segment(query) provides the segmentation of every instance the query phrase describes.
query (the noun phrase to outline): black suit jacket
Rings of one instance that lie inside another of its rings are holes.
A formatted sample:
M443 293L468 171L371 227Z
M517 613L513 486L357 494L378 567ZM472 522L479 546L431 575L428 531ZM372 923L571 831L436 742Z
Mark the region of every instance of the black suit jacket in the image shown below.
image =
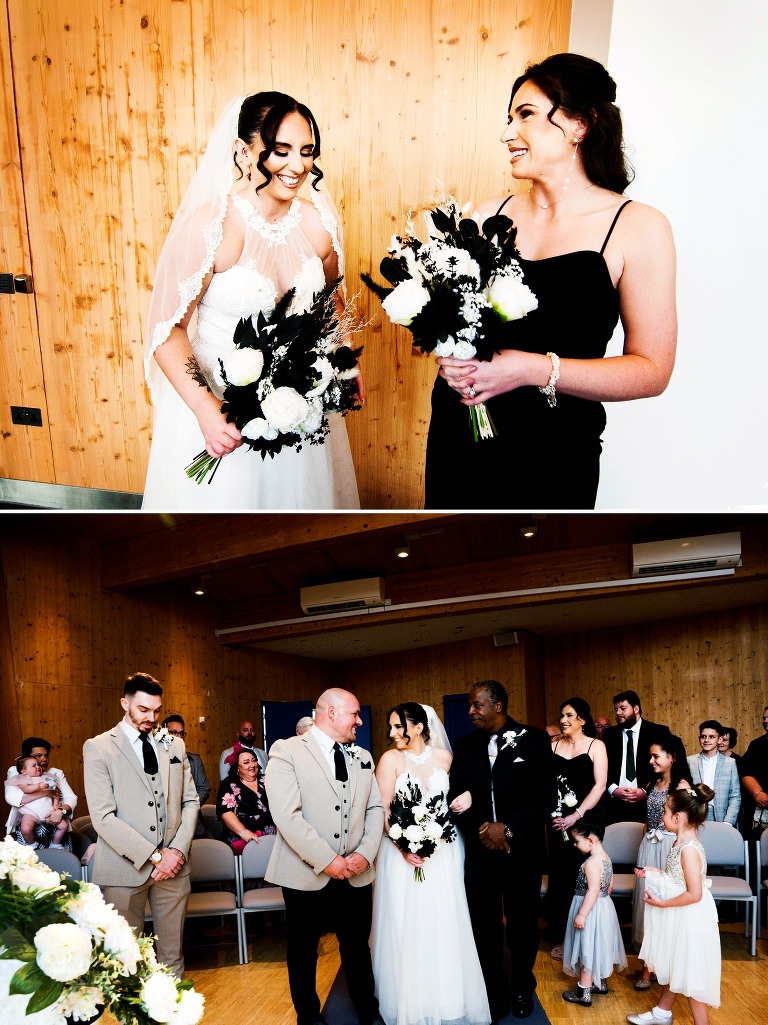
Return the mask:
M458 817L458 824L465 840L467 862L499 857L497 852L489 851L479 842L479 828L485 822L493 820L491 782L496 805L496 818L513 831L512 854L521 857L543 859L545 851L545 826L556 804L554 761L548 736L545 731L527 726L508 718L500 733L492 781L487 747L492 734L481 729L457 740L451 769L449 800L468 789L472 796L472 808ZM513 746L505 744L502 733L512 731L519 735Z
M669 735L670 729L666 726L642 718L635 754L638 787L646 789L655 775L650 765L650 748L653 743ZM616 725L607 729L603 736L608 758L608 785L618 785L620 780L623 750L623 737L624 727Z

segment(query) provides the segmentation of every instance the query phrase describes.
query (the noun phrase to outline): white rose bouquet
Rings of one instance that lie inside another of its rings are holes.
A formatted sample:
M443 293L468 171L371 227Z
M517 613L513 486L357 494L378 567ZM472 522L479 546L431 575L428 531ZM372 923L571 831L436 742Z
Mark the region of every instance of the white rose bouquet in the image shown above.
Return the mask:
M423 352L439 356L490 361L496 352L512 346L518 322L538 306L537 298L524 282L515 245L516 230L507 216L497 215L487 219L480 228L474 220L464 217L455 199L450 198L426 215L429 239L425 244L414 235L410 213L406 222L407 235L393 237L388 256L381 262L380 271L393 288L380 286L364 273L361 278L382 301L383 308L393 323L406 327L413 333L413 344ZM470 423L476 441L494 436L495 431L485 403L481 403L469 408Z
M561 775L557 775L557 787L558 793L556 809L551 814L552 818L561 818L563 813L563 807L569 808L573 808L578 804L578 800L575 794L571 789L567 779ZM562 834L564 842L569 842L570 838L567 830L563 829Z
M456 839L456 830L451 821L451 813L444 796L440 794L425 800L420 787L414 780L408 779L403 792L396 792L390 805L389 820L389 837L401 851L414 853L428 859L435 851L440 842L450 843ZM414 879L417 883L425 880L423 866L414 866Z
M33 1021L39 1025L62 1025L66 1022L92 1022L108 1007L122 1025L151 1025L154 1021L176 1025L195 1025L203 1019L204 997L195 991L190 981L177 981L168 968L157 962L150 936L138 938L124 919L104 900L98 886L63 877L39 863L33 850L7 837L0 844L0 1005L6 1013L3 1022Z
M240 431L247 447L271 458L284 447L301 448L302 444L322 444L329 430L328 414L334 412L348 413L360 408L357 395L357 359L363 348L352 349L344 342L353 329L352 317L338 315L336 301L339 278L313 296L307 296L302 303L295 303L295 289L291 289L278 303L269 318L259 313L254 324L253 317L240 321L234 332L235 349L219 360L221 375L225 385L221 410ZM186 474L201 484L205 479L211 484L220 460L203 451L186 467ZM202 387L209 384L193 358L188 365L188 371Z

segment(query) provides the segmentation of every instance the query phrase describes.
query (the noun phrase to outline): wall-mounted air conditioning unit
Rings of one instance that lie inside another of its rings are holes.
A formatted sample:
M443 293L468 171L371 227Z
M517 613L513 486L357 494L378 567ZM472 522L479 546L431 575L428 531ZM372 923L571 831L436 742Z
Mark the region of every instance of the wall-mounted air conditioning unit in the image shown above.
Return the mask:
M632 576L637 577L733 568L741 565L741 534L737 531L725 533L632 545Z
M305 614L311 615L368 609L385 605L384 586L384 579L379 577L325 584L301 588L300 593L301 608Z

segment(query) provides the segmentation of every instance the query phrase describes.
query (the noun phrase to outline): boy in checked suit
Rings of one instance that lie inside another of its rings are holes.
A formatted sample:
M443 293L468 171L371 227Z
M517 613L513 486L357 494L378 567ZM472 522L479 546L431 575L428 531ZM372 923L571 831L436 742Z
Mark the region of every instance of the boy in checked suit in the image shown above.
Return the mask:
M266 875L268 881L283 888L287 921L287 962L290 990L299 1025L325 1025L316 988L316 970L319 938L324 931L336 932L349 993L361 1025L383 1025L375 996L369 944L372 913L373 863L382 837L384 813L370 753L354 746L357 726L361 725L359 701L348 691L331 688L317 700L315 724L304 734L275 742L270 749L265 781L271 811L278 833Z
M188 855L200 806L182 740L168 736L163 743L153 739L152 732L162 706L162 686L149 674L137 673L127 678L121 703L125 716L113 729L86 741L83 751L85 784L88 807L98 839L94 858L93 881L103 887L105 900L113 905L138 932L143 927L146 902L149 898L157 940L157 959L171 968L179 979L183 974L182 933L190 889Z

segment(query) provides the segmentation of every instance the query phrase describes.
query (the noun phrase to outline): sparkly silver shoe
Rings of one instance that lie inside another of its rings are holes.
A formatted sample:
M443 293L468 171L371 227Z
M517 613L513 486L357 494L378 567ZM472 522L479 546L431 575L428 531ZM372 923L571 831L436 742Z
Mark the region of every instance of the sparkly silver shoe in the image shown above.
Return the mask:
M591 1007L592 1002L591 997L592 987L582 987L577 984L576 989L562 992L562 996L565 1001L574 1004L578 1004L587 1007Z

